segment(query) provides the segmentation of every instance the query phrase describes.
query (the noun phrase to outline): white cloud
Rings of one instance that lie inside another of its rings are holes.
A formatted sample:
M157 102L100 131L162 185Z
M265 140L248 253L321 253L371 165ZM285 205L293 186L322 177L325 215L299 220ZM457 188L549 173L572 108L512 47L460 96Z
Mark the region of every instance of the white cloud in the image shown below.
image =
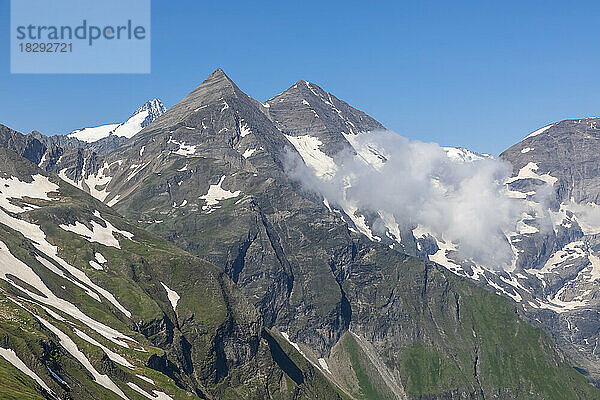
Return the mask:
M511 247L506 238L506 233L518 231L517 225L528 206L527 202L509 197L504 182L511 176L512 168L510 164L499 159L489 158L477 159L471 162L458 162L448 157L447 152L437 144L409 140L388 130L361 134L353 137L353 147L385 149L386 161L376 166L371 165L366 159L349 152L334 156L338 168L331 180L320 179L295 156L289 151L287 169L291 177L302 182L304 188L322 194L330 203L347 211L357 209L366 212L377 212L392 215L400 225L409 228L421 225L445 240L449 240L458 245L460 255L492 268L500 268L510 265L513 255ZM373 234L381 236L386 232L377 232L378 227L386 226L380 223L372 223Z

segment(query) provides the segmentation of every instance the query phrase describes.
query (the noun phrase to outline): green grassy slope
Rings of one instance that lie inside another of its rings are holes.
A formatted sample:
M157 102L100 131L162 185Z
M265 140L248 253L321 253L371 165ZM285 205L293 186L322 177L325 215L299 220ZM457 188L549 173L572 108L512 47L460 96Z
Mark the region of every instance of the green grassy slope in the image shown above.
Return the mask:
M350 301L359 306L353 308L353 318L360 322L349 329L362 337L390 337L387 341L381 342L377 348L389 370L394 371L408 395L414 398L428 398L465 395L476 398L545 399L600 399L600 390L587 383L586 378L572 367L548 337L539 329L531 326L518 315L516 306L506 299L455 276L439 266L382 249L377 252L360 253L344 286ZM367 379L358 377L365 393L369 392ZM346 346L351 355L354 346ZM369 364L361 363L362 370Z

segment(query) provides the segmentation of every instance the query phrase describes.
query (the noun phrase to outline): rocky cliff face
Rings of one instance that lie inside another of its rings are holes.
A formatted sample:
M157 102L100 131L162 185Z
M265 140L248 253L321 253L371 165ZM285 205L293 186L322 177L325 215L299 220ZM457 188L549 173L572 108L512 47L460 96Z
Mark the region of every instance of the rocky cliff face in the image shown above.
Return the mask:
M533 133L522 142L503 153L501 158L513 164L513 173L506 181L506 196L523 204L523 210L529 210L515 220L516 230L504 232L509 249L507 254L513 263L506 268L500 268L494 264L483 264L461 256L461 245L444 239L441 234L420 226L403 226L399 221L407 220L406 216L388 215L379 210L361 210L350 203L331 205L342 213L353 227L372 240L441 264L453 273L469 278L518 303L533 322L542 326L563 346L571 359L596 383L598 378L598 351L597 302L600 278L596 251L600 222L596 201L597 195L597 118L563 121L541 129ZM307 139L303 141L293 137L288 137L318 178L326 180L335 174L340 165L335 152L315 142L320 128L313 128L310 118L288 117L294 121L294 130L304 132L304 138L314 138L314 145ZM390 159L385 150L357 140L360 136L344 134L341 130L337 136L344 149L350 145L357 157L365 161L365 168L371 167L378 168ZM447 149L448 158L453 164L475 163L490 157L475 154L464 149ZM303 104L302 100L282 98L278 103L284 108L287 101Z
M598 204L600 200L600 185L598 181L600 176L600 168L597 164L598 152L598 140L600 140L600 117L574 120L566 120L551 124L535 131L529 135L522 141L503 152L500 157L510 161L513 165L515 175L532 161L537 165L536 174L541 175L548 173L558 180L554 186L556 193L556 200L559 204L572 200L577 203L593 203Z

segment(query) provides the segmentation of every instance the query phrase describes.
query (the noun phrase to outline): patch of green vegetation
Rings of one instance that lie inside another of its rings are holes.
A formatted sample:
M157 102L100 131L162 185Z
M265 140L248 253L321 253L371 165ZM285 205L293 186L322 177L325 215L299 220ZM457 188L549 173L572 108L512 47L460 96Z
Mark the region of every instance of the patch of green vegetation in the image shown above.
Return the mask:
M0 399L7 400L47 400L47 397L44 396L41 388L33 379L18 370L2 357L0 357Z
M381 400L389 398L383 393L377 389L378 385L372 381L369 370L372 369L371 364L352 335L346 334L342 339L342 346L349 356L352 368L358 381L358 393L352 393L356 398L366 400Z
M393 317L397 324L393 327L398 339L390 337L382 355L385 362L391 370L396 369L400 372L402 384L408 394L417 398L431 396L449 396L460 392L465 396L484 394L491 397L529 400L538 399L578 399L583 400L600 399L600 390L587 383L586 378L571 367L553 343L540 329L532 327L519 316L513 303L443 269L414 258L396 254L392 251L369 249L360 254L360 275L355 278L361 284L353 286L351 281L346 282L344 288L349 297L353 297L355 303L368 302L378 309L386 309L396 313ZM353 318L359 318L365 323L379 323L378 316L372 317L369 312L359 307L353 309ZM398 306L389 309L391 300Z
M487 291L477 288L461 298L463 303L461 315L465 324L472 326L476 336L473 340L479 348L477 372L482 385L511 389L517 393L519 398L526 399L538 398L550 400L591 399L600 399L600 390L588 384L585 377L568 365L556 351L552 342L540 329L533 327L519 318L514 307L508 300Z
M68 335L86 355L98 371L111 370L110 376L128 395L132 390L125 386L126 382L136 380L128 369L108 361L102 350L75 335L73 331L74 326L113 351L123 356L137 368L143 368L151 354L164 352L153 347L143 335L130 329L132 325L155 324L157 329L166 329L160 325L166 312L176 324L176 316L160 282L164 282L179 293L185 293L178 304L178 312L189 321L183 330L193 342L190 356L198 372L204 374L213 367L215 355L215 336L218 330L223 330L238 317L231 314L238 305L228 304L233 300L224 291L221 271L163 240L132 226L90 198L87 203L78 198L87 196L76 191L73 198L64 197L59 201L51 202L36 210L22 214L23 218L40 225L50 243L57 247L60 257L74 267L84 272L95 283L110 292L134 316L130 319L101 296L100 303L76 285L54 273L35 258L41 252L19 233L0 224L0 240L8 246L13 255L31 267L54 293L75 305L89 316L137 340L148 351L144 353L117 346L61 310L49 307L65 321L57 320L38 307L24 300L26 304ZM87 393L86 398L113 398L114 393L104 393L106 389L96 384L82 366L61 348L54 337L26 312L27 323L12 324L0 315L0 339L10 340L13 349L18 341L24 352L37 351L32 357L39 359L44 358L55 364L58 370L68 371L68 381ZM58 228L60 224L89 221L96 210L100 210L102 217L121 229L134 233L134 240L120 238L121 249L90 242L82 236ZM175 398L189 398L188 393L178 388L171 379L156 371L153 377L158 386L152 388L167 392ZM98 251L108 260L103 270L97 270L88 265ZM0 286L13 296L28 296L4 281L0 281ZM42 354L42 342L52 343L57 352L52 357ZM55 268L60 269L69 277L68 272L57 263L52 262ZM242 318L251 318L253 313L246 313ZM131 398L138 398L138 394L133 393ZM171 354L172 359L178 361L175 355ZM139 387L149 384L141 382ZM152 387L145 387L151 393Z
M40 377L46 377L45 381L57 394L64 394L64 388L57 384L45 366L53 366L68 383L75 398L110 399L116 399L120 398L112 392L96 383L91 379L88 371L56 342L53 335L43 328L41 324L29 312L7 299L2 289L0 289L0 341L7 347L15 351L19 358L24 362L34 360L38 368L29 367ZM91 362L95 363L102 358L103 354L99 348L89 348L78 343L86 353ZM10 377L12 372L0 371L0 382ZM37 383L28 383L29 389L24 391L24 396L37 387ZM37 313L45 313L42 309L27 303Z
M402 350L401 357L401 364L403 371L407 378L404 382L407 393L414 395L419 395L429 393L437 393L442 392L448 388L455 386L461 374L456 365L435 348L416 343Z

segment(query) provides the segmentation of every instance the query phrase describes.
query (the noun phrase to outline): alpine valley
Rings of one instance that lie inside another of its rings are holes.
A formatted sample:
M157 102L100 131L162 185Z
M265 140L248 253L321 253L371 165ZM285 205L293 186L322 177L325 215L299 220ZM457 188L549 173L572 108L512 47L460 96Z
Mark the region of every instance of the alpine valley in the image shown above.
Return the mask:
M168 111L157 99L145 104L124 123L79 130L64 136L24 135L0 124L0 398L5 399L482 399L600 399L600 307L600 118L564 121L539 129L495 159L460 148L443 148L448 163L474 167L494 159L512 167L502 183L507 198L530 209L521 215L514 230L503 232L510 262L506 268L469 257L464 243L450 240L433 227L409 223L409 215L362 207L351 196L351 180L336 201L306 184L333 182L349 159L377 172L393 161L389 150L370 139L370 133L385 130L380 123L312 83L300 81L264 104L249 97L220 68Z

